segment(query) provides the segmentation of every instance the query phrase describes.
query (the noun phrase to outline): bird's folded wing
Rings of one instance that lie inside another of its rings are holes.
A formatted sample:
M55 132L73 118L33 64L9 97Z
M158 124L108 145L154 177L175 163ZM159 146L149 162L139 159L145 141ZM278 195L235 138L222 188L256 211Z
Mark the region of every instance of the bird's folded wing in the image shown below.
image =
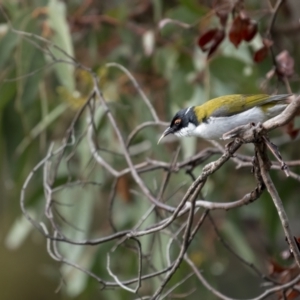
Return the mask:
M231 95L219 97L223 99L216 98L211 100L207 102L207 109L212 111L211 112L210 116L217 117L224 117L234 115L243 112L256 106L260 106L263 107L264 105L268 106L274 102L284 102L289 95L288 94L282 95L275 95L271 96L266 94L246 95L236 94L238 95ZM219 102L218 105L220 108L213 110L215 100ZM209 110L207 113L209 114Z

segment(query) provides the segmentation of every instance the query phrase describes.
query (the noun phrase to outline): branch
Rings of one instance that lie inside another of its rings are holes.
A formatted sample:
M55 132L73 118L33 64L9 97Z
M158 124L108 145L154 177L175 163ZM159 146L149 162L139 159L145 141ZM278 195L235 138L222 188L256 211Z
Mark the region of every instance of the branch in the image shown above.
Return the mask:
M274 184L269 174L269 169L266 163L265 155L260 151L258 151L258 159L261 172L264 182L269 193L272 198L280 219L284 231L287 238L288 243L297 264L300 269L300 253L297 245L293 235L290 228L288 217L286 213L282 202Z
M154 108L145 94L134 77L132 75L125 67L117 63L113 62L111 63L107 63L106 66L107 68L114 67L118 68L124 72L129 78L138 92L141 96L143 100L147 106L152 115L152 116L156 123L161 121L159 119Z

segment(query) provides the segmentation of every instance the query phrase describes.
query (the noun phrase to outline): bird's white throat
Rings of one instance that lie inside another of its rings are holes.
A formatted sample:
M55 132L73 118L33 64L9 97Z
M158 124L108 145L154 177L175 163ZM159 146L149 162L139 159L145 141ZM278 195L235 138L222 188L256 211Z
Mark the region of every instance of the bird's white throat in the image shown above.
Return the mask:
M192 136L196 136L195 131L196 127L193 123L189 122L187 127L184 127L182 128L178 131L174 133L176 136L181 137Z

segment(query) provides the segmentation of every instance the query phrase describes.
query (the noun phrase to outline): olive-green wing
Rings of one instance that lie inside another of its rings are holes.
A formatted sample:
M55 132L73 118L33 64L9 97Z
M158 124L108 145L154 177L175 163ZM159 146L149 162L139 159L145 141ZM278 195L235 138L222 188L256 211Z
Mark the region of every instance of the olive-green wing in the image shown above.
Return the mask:
M245 111L252 108L256 106L262 106L267 105L273 102L284 102L289 95L288 94L282 95L275 95L271 96L266 94L248 95L237 94L235 95L228 95L213 99L207 102L203 106L205 109L207 114L214 117L229 116ZM221 108L215 109L217 105Z

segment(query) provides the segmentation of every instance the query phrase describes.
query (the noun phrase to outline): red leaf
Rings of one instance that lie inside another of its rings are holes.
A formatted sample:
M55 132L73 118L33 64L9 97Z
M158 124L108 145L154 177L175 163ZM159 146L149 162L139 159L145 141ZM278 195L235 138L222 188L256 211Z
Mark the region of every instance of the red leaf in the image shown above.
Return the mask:
M299 251L300 251L300 238L298 238L294 237L296 243ZM298 131L299 131L299 130L298 129Z
M264 60L266 57L268 53L268 47L264 46L258 50L254 53L254 57L253 58L256 63L258 63Z
M294 139L298 136L300 129L295 128L294 126L294 122L293 120L287 124L284 128L286 133L289 135L292 140ZM298 240L296 240L296 241L298 248L300 248L300 244Z
M270 259L269 264L269 273L270 275L274 275L276 273L282 273L287 270L288 270L288 267L282 266L275 261L276 260Z
M294 59L292 58L287 50L285 50L276 56L277 65L277 69L276 69L279 74L280 75L288 77L292 76L294 73Z
M225 36L225 32L224 30L220 30L216 36L215 35L214 43L211 47L208 53L208 57L209 57L215 52L219 45L223 40Z
M299 292L295 290L290 290L292 291L288 291L286 294L287 298L285 299L289 300L292 300L297 298L300 294L300 292Z
M221 10L217 10L219 11L216 11L216 14L218 17L222 26L225 27L228 19L228 11Z
M123 202L128 203L132 200L132 196L130 192L130 181L129 176L123 176L118 179L117 184L116 190L119 195L123 201Z
M222 26L225 27L228 19L228 15L229 15L233 8L231 1L226 0L224 1L219 1L222 3L215 3L214 8L216 14L219 19Z
M214 28L216 29L211 29L206 32L203 34L202 34L198 40L198 44L202 50L204 52L210 49L210 45L206 45L210 43L211 43L213 39L214 39L217 34L219 30L219 29Z
M234 20L231 26L229 33L229 38L231 42L236 46L237 48L243 39L242 30L243 32L243 22L242 18L238 15Z
M215 52L219 45L223 40L225 36L225 31L221 29L211 29L203 34L198 40L198 44L202 50L203 51L205 52L208 51L208 57L209 57Z
M229 34L229 38L231 42L236 46L234 47L238 47L242 40L249 41L247 42L251 41L257 32L257 22L248 18L245 14L241 12L234 20L231 26Z
M252 40L255 35L256 35L258 27L257 26L257 22L253 20L247 19L245 23L244 24L243 33L242 31L243 39L248 42Z

